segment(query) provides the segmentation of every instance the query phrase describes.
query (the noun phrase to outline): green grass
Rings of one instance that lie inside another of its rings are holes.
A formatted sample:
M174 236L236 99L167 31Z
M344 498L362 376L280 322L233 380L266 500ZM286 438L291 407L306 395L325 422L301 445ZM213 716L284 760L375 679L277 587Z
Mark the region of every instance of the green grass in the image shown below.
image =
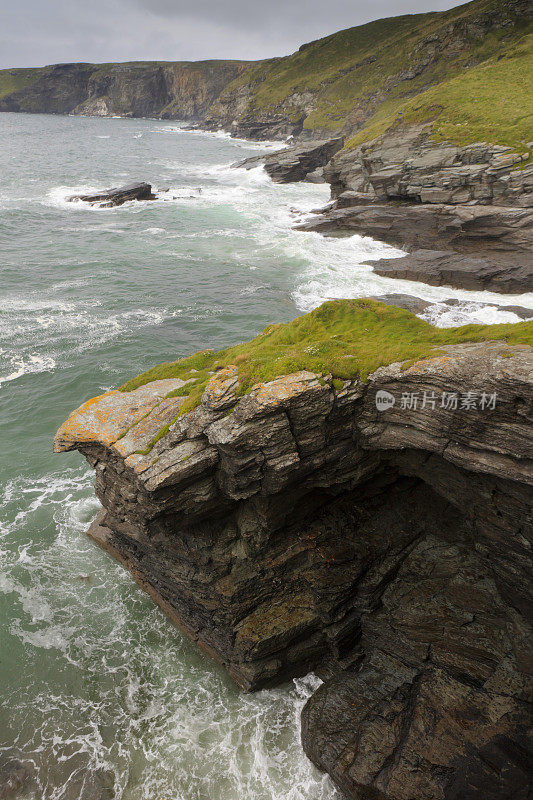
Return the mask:
M533 24L506 7L504 0L476 0L446 11L382 19L337 33L306 45L293 55L267 62L241 76L228 86L222 98L248 82L251 90L250 102L243 115L281 113L291 119L304 118L304 129L323 133L343 131L354 134L350 146L370 141L401 120L410 122L429 121L433 123L435 137L463 144L484 140L524 150L524 143L533 137L527 105L531 106L531 79L533 68L530 39ZM508 25L480 34L484 17L489 12L507 13ZM436 52L420 72L418 67L432 47L432 39ZM460 47L449 33L452 23L460 33ZM404 79L408 70L414 70L413 76Z
M194 379L191 383L173 392L168 396L187 396L175 419L199 405L212 371L223 366L237 365L240 383L239 394L244 396L254 385L303 369L322 375L331 375L333 386L340 389L342 380L360 378L364 380L379 367L398 361L411 363L415 360L438 355L442 346L470 342L503 340L510 344L533 345L533 322L493 325L469 325L456 328L436 328L407 311L370 299L329 301L310 313L285 324L271 325L251 341L216 352L208 350L174 362L160 364L130 380L121 387L121 391L128 392L155 380L166 378ZM165 426L150 443L144 453L148 452L156 441L168 432L169 426Z
M435 138L465 144L480 140L508 146L523 154L526 142L533 138L531 113L533 64L531 38L533 25L524 14L517 15L506 0L474 0L450 10L386 18L341 31L305 45L292 55L255 62L215 61L193 62L134 62L87 65L91 85L103 78L112 80L128 72L134 85L142 80L143 74L162 67L171 77L173 68L188 72L185 89L206 77L207 85L218 68L222 73L217 82L230 81L207 115L224 123L237 98L242 118L251 116L263 119L281 115L294 124L302 120L304 129L322 135L341 132L349 137L348 148L370 141L399 123L429 122ZM35 70L0 70L0 100L51 73L49 67ZM156 112L178 116L183 103L181 96L182 76L176 76L176 96ZM17 98L23 109L34 110L34 100L25 107L23 96ZM485 25L490 13L496 21L489 31Z
M0 70L0 98L1 98L23 89L38 79L42 73L42 69L38 68L16 68Z
M389 129L401 123L407 124L431 122L432 136L439 141L450 141L463 146L480 140L512 147L516 152L530 155L526 146L533 136L533 34L529 34L519 41L502 56L492 58L479 65L472 67L407 101L392 99L383 104L369 122L345 144L350 149L379 136Z

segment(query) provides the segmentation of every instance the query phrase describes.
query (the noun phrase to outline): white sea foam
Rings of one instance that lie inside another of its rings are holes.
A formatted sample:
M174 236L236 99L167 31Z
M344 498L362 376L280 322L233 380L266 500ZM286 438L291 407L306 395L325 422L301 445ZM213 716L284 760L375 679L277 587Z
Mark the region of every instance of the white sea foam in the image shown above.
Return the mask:
M4 383L15 380L27 374L33 374L53 370L56 364L55 359L50 356L29 355L26 359L8 355L8 361L13 371L5 375L0 375L0 386ZM0 349L0 357L3 355Z
M9 514L10 521L0 542L1 573L0 591L15 599L15 612L8 630L22 644L36 665L23 693L3 698L12 704L12 725L18 731L15 750L36 765L39 796L44 800L72 800L85 797L82 780L112 788L114 800L217 797L226 800L335 800L338 796L329 780L308 763L299 741L299 714L305 701L320 682L312 675L275 690L246 695L238 691L224 673L175 630L165 616L136 586L121 567L94 548L82 533L99 507L91 493L92 474L83 468L54 473L33 480L23 477L11 481L0 494L0 515ZM48 537L32 537L32 527L46 525ZM80 676L87 691L74 690L73 676ZM54 529L45 523L52 518Z
M156 126L152 131L158 133L176 133L231 141L235 146L241 146L250 149L262 150L266 151L283 149L289 146L287 140L252 140L239 138L234 136L229 132L222 129L212 131L196 128L192 128L186 124L182 125L169 125Z
M5 309L0 317L0 338L4 346L0 348L0 385L16 380L24 375L43 373L71 363L76 354L87 351L123 334L143 327L161 324L165 320L175 316L180 310L165 308L135 308L117 312L104 308L100 299L93 297L69 301L53 296L65 289L61 283L47 292L29 292L18 295L7 295L3 301Z
M83 534L100 507L92 490L93 474L83 466L45 474L29 464L25 474L7 481L0 493L0 590L9 610L7 629L17 648L24 644L23 668L29 673L22 692L17 681L2 687L4 704L10 709L13 752L37 767L37 797L43 800L77 800L105 796L107 786L115 800L215 800L338 800L329 778L317 772L304 756L299 739L301 707L319 681L311 675L274 690L244 696L224 673L182 636L121 567L94 546ZM150 216L136 218L128 231L145 243L153 237L154 254L174 237L176 268L220 254L246 277L238 286L243 307L272 290L291 295L300 311L309 310L330 297L352 297L397 292L417 295L433 303L425 315L437 324L458 324L464 321L511 321L516 315L496 311L489 303L533 306L533 295L510 298L485 292L469 292L377 277L367 260L403 253L365 237L338 239L293 230L294 223L328 201L328 187L308 184L274 186L262 168L246 171L225 164L189 167L178 161L166 164L172 190L150 204L129 204L118 210L106 210L107 224L92 216L90 224L77 212L88 205L66 203L66 196L95 187L57 187L46 197L45 206L68 210L78 232L121 237L122 220L133 221L132 213ZM159 306L123 289L124 273L109 276L109 295L91 291L92 269L58 274L45 290L11 292L4 302L0 323L7 377L21 368L14 357L31 367L31 358L56 360L55 369L74 363L80 353L144 326L157 325L181 313L168 296ZM220 310L180 298L182 313L198 323L198 337L211 335L202 322ZM103 390L114 380L111 368L98 378ZM199 209L201 224L188 227L183 221ZM444 306L443 299L457 297L461 305ZM168 205L164 196L173 192L182 196ZM202 194L189 197L201 184Z

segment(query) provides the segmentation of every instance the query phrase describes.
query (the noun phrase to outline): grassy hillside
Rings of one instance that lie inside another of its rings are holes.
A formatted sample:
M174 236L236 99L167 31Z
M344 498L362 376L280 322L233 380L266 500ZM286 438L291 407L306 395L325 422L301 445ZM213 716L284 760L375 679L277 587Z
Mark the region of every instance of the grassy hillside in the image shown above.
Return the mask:
M359 145L380 135L400 122L409 123L432 122L433 138L463 144L484 141L510 146L518 152L525 152L533 134L533 34L529 34L508 48L505 53L490 58L478 65L465 70L410 99L396 98L384 102L368 122L346 143L348 148Z
M373 138L399 122L432 122L434 137L464 143L482 140L512 146L521 152L533 137L531 114L533 91L533 4L528 0L474 0L449 11L391 17L348 29L304 45L290 56L258 62L207 61L201 62L139 62L93 65L61 65L34 70L16 69L0 71L0 110L93 113L94 102L101 100L108 113L205 120L247 135L257 121L266 138L304 131L321 135L344 133L351 147Z
M476 0L449 11L389 18L340 32L304 46L295 54L254 72L252 80L258 82L253 89L247 113L267 115L290 109L293 119L303 112L303 130L355 134L352 144L369 140L403 117L407 121L434 121L435 136L465 143L481 139L519 147L533 137L531 129L531 109L533 64L531 38L533 30L532 7L524 2L509 0ZM248 74L227 87L221 98L228 96L252 74Z
M44 68L15 68L0 70L0 99L25 88L38 79L42 74Z

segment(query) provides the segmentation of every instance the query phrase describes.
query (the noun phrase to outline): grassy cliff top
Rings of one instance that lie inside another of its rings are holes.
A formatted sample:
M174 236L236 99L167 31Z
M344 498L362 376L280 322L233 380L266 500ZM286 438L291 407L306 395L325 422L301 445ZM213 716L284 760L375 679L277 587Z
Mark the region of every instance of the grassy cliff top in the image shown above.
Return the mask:
M439 141L450 141L460 145L483 141L512 147L517 153L526 153L533 134L533 34L529 33L509 47L506 51L462 72L411 98L391 98L382 104L378 110L346 145L347 150L373 139L399 124L431 122L433 138Z
M320 136L341 132L349 137L348 148L372 140L399 122L430 122L434 137L464 144L481 141L510 146L522 154L533 137L531 110L533 91L533 24L530 4L525 0L475 0L446 11L390 17L347 29L302 46L296 53L259 62L215 61L189 62L138 62L98 64L57 65L44 68L0 70L0 99L5 110L15 101L15 110L43 110L42 98L65 83L63 95L75 76L81 96L50 108L54 112L65 113L93 93L95 83L102 83L101 90L127 74L136 94L142 93L142 80L159 68L166 72L172 96L172 71L184 71L192 77L188 90L215 77L220 91L213 104L205 109L206 117L225 125L235 118L277 119L281 116ZM178 116L182 107L180 96L151 111L155 116L162 113ZM146 92L152 91L148 80Z
M191 410L199 403L212 371L232 364L238 367L241 394L245 394L256 384L304 369L322 375L332 375L333 379L365 378L379 367L402 361L409 362L438 354L440 346L470 342L504 340L510 345L533 345L533 322L493 325L470 325L454 328L439 329L420 319L410 312L369 299L328 301L317 309L286 324L270 325L252 341L215 352L203 351L174 362L160 364L124 384L120 390L128 392L152 381L164 378L181 378L191 381L171 394L188 397L180 410L180 415Z
M300 107L305 108L303 129L325 132L342 130L356 135L351 145L371 140L402 118L408 122L432 121L436 138L451 140L461 144L483 141L512 146L523 152L525 143L532 138L531 99L533 95L532 21L520 3L512 0L476 0L448 11L395 17L379 20L337 33L304 46L294 55L264 64L241 76L225 89L226 96L247 81L253 86L248 113L266 113L291 107L296 118ZM299 105L298 95L305 96Z

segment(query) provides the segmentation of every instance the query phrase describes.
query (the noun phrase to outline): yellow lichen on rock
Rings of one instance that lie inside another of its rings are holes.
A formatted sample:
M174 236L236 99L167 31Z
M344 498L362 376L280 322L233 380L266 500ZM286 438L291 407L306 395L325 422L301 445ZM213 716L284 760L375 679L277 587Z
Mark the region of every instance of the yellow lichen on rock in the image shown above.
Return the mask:
M59 429L54 440L54 452L60 452L75 449L78 444L92 443L110 447L134 425L147 415L171 391L180 387L184 382L179 379L164 379L149 383L132 392L126 393L114 389L87 401L72 413Z

